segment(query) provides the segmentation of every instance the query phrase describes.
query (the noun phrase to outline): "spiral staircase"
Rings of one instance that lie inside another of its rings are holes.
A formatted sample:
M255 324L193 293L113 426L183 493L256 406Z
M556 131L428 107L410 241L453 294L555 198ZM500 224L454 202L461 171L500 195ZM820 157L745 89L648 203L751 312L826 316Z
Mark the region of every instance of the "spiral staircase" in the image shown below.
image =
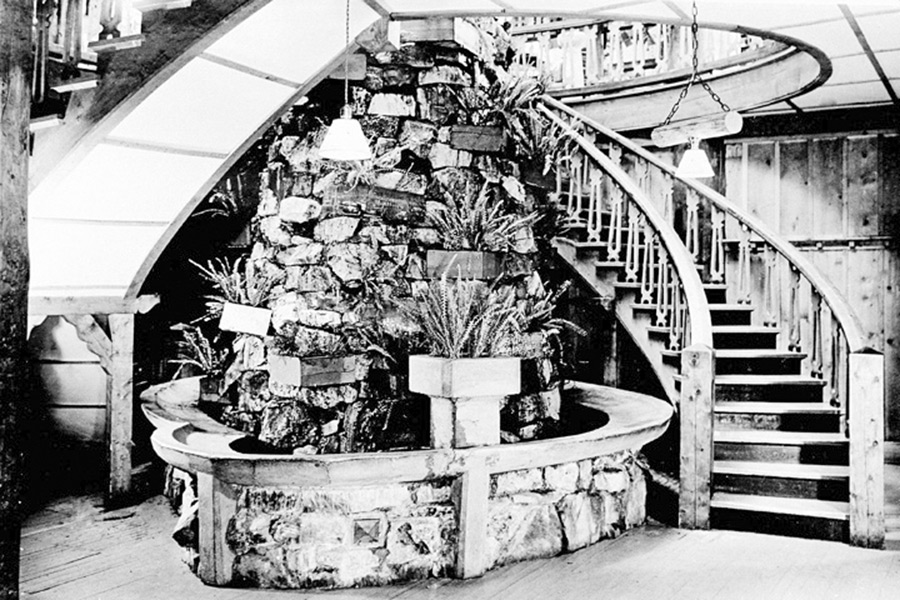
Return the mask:
M643 353L680 416L679 524L686 527L726 527L846 540L862 545L880 546L883 534L881 429L883 357L869 350L855 313L833 286L791 245L715 191L695 181L678 179L672 167L590 116L599 104L582 112L547 96L540 107L545 117L570 134L556 166L556 192L572 224L569 235L556 241L559 254L584 283L613 308L620 324ZM248 2L198 42L93 122L71 125L83 128L76 141L64 128L46 134L44 154L61 160L41 159L32 197L33 264L32 311L37 314L132 314L153 305L139 296L146 273L191 211L262 130L336 66L343 50L335 32L306 40L289 24L309 21L318 8L292 1ZM353 35L387 22L378 2L359 2ZM810 72L809 56L778 50L778 57ZM266 30L274 44L267 55L252 44ZM130 159L142 169L120 180L114 175ZM620 97L615 113L629 118L637 113ZM816 70L800 87L811 85L821 74ZM109 248L127 248L125 257L109 252ZM130 210L122 200L126 195L139 210ZM301 65L290 57L314 57ZM324 22L339 22L337 12ZM667 87L660 99L675 93ZM386 29L375 36L385 42ZM131 379L127 368L119 379Z

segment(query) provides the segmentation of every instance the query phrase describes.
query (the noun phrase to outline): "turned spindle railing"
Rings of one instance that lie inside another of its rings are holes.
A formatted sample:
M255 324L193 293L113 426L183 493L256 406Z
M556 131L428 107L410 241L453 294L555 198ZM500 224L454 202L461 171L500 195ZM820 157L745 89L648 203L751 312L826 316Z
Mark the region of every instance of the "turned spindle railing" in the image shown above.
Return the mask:
M580 124L595 147L605 148L608 161L614 156L624 169L645 191L645 195L662 213L667 222L660 228L674 231L690 257L693 268L709 283L726 283L733 302L754 304L759 309L761 325L777 327L789 350L806 353L805 373L824 380L827 402L841 410L843 431L850 439L851 540L859 545L878 546L883 540L883 495L882 486L883 444L884 356L868 347L868 338L854 311L842 294L798 249L770 229L765 223L738 207L711 188L694 180L678 178L673 167L628 139L547 96L544 105Z
M690 27L659 23L616 22L589 20L517 20L511 32L517 49L516 63L521 68L531 69L549 80L550 90L560 90L625 81L648 76L667 74L675 75L680 71L690 74L691 48ZM786 48L783 44L738 32L704 28L700 32L700 61L704 66L719 68L730 65L736 58L749 59Z

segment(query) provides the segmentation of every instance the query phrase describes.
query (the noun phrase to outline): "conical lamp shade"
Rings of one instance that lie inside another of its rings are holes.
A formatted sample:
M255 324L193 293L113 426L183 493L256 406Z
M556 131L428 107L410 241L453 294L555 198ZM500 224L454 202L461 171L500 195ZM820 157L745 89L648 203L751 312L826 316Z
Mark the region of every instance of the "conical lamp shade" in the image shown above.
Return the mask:
M345 161L354 160L366 160L372 158L372 153L359 121L346 116L333 120L327 132L320 148L319 153L322 158Z
M708 178L714 176L714 172L708 159L704 151L699 148L697 144L692 144L691 148L685 152L677 168L676 173L677 176L687 178Z

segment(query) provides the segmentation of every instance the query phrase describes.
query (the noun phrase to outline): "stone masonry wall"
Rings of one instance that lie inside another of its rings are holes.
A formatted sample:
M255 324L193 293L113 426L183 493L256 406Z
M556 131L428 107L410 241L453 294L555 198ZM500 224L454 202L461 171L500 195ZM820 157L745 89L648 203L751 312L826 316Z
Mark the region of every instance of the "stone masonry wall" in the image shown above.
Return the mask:
M234 571L235 583L275 588L346 587L383 584L403 580L450 576L456 560L457 512L452 500L452 479L426 482L347 488L243 488L238 496L236 513L228 525L227 542L235 554Z
M493 567L528 559L553 556L585 547L602 539L615 537L624 531L645 522L646 484L643 471L637 463L633 452L627 451L576 462L498 474L492 477L487 546L488 564Z

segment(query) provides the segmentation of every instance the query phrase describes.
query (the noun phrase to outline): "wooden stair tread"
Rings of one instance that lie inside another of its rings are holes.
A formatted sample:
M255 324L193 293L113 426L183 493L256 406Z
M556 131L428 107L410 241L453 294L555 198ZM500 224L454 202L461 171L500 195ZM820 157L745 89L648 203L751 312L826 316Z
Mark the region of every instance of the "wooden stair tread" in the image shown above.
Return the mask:
M715 354L717 359L723 358L728 359L754 359L758 358L785 359L796 358L801 359L807 357L806 353L784 350L756 349L723 349L716 350ZM662 350L661 354L668 357L679 357L682 351L670 350Z
M717 492L711 497L711 508L726 509L801 516L837 520L849 520L849 502L829 501L815 499L793 498L774 496L762 496Z
M716 333L778 333L779 329L774 327L753 325L714 325L711 332Z
M625 262L621 261L611 261L597 260L594 264L596 268L601 268L620 269L625 267Z
M824 386L826 382L822 379L800 375L774 375L741 374L737 375L715 375L715 385L755 386L813 385L820 386Z
M743 311L750 312L754 310L752 306L744 304L709 304L710 311ZM636 303L632 303L631 307L635 310L656 310L657 306L654 304Z
M790 479L829 480L849 480L849 467L844 465L830 465L783 463L758 461L718 460L713 463L713 470L714 474L729 475L767 477Z
M762 414L775 415L798 414L831 414L836 415L840 413L840 409L821 402L765 402L739 401L729 402L716 402L714 409L715 413L728 414Z
M713 436L715 443L797 446L822 444L827 445L845 445L849 443L847 438L841 433L762 430L715 430Z

